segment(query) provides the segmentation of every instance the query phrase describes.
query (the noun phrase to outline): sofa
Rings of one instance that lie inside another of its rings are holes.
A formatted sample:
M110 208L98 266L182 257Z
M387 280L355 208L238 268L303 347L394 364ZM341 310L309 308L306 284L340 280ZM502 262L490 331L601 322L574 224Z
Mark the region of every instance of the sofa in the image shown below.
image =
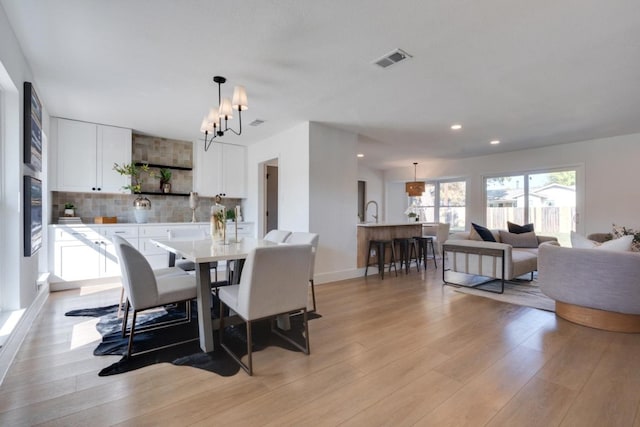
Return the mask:
M489 281L500 279L502 283L499 293L503 293L505 281L510 281L528 273L533 277L533 272L538 269L538 252L541 245L546 243L557 244L557 238L548 236L538 236L533 233L514 234L503 230L490 230L497 242L483 241L472 232L461 232L453 234L443 245L443 254L447 256L449 272L463 273L467 275L482 276L488 279L473 286L479 286ZM447 280L446 268L443 272L443 280L445 284L464 285Z
M640 333L640 252L618 252L592 248L586 249L544 245L540 247L538 261L538 282L542 292L556 301L556 315L572 322L587 326L611 331L635 333Z

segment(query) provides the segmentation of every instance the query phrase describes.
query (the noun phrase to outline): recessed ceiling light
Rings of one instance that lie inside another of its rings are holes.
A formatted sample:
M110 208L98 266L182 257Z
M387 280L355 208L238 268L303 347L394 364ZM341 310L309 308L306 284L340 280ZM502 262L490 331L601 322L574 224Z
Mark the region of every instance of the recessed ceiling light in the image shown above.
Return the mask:
M358 153L357 156L359 158L363 158L364 156L364 154L360 153Z
M463 127L462 126L461 124L454 124L449 127L453 130L459 130Z
M495 145L500 144L500 141L498 140L494 140L490 141L491 146L492 145Z

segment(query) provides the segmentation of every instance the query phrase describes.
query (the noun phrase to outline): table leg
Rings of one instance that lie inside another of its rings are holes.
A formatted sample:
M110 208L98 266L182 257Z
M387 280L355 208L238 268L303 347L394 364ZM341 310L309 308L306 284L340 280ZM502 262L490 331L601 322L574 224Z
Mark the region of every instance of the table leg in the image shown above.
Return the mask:
M210 352L214 350L213 330L211 315L211 287L210 266L208 262L197 264L196 272L198 321L200 345L201 349L206 352Z

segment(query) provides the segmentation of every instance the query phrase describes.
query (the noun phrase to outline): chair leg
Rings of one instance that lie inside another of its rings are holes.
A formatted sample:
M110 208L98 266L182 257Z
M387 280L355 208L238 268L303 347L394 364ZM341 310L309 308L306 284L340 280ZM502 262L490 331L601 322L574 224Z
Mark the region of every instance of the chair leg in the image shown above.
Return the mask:
M135 326L137 314L137 313L136 309L135 311L134 309L132 319L132 323L128 344L127 353L127 357L130 357L132 352L133 342L135 330Z
M126 330L128 318L128 314L130 305L128 298L127 298L125 303L125 307L123 316L122 327L122 337L124 338L126 335Z
M247 351L248 361L247 366L248 370L247 371L250 376L252 376L253 372L252 371L252 332L251 321L247 320L246 324L247 334Z
M247 320L247 345L248 361L248 365L242 362L241 358L236 355L224 342L224 317L223 313L225 304L220 299L220 314L221 312L220 320L219 339L219 343L223 350L237 362L243 370L245 370L252 377L252 358L251 353L252 349L251 340L251 322Z
M316 312L316 300L315 293L314 280L312 279L310 279L311 290L312 296L312 303L313 303L312 307L312 312Z
M122 305L124 301L124 286L122 286L121 289L120 297L119 302L117 314L117 318L120 318L122 315Z

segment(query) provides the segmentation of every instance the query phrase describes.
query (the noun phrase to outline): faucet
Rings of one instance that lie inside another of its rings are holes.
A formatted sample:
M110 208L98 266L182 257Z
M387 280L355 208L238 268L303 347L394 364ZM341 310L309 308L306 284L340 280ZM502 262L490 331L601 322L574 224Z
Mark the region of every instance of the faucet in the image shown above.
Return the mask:
M368 201L365 207L365 219L366 217L366 213L370 204L374 204L375 208L375 215L372 215L375 220L376 224L378 223L378 205L376 201L372 200L370 201Z

